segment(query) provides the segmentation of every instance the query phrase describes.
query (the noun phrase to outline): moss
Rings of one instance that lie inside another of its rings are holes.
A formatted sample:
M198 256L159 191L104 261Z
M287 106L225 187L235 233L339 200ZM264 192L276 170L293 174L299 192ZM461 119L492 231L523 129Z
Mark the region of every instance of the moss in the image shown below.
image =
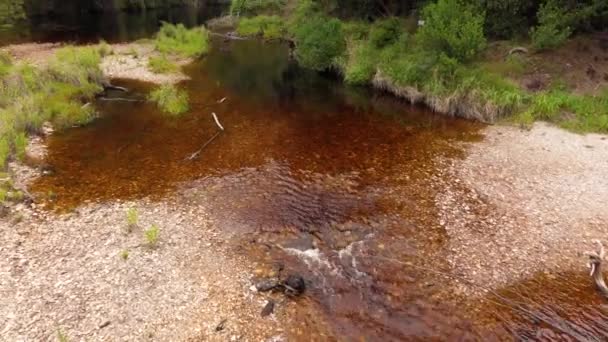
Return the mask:
M172 85L163 85L150 93L148 99L153 102L154 102L165 112L172 115L179 115L184 113L189 110L188 97L186 92Z
M179 70L178 66L167 58L166 55L163 54L159 56L151 57L148 62L148 66L151 71L155 73L162 74L170 73L175 72Z
M188 29L182 24L174 25L166 23L163 23L161 28L155 39L155 43L156 49L162 53L180 55L186 57L198 57L208 52L209 48L209 36L207 30L203 27Z

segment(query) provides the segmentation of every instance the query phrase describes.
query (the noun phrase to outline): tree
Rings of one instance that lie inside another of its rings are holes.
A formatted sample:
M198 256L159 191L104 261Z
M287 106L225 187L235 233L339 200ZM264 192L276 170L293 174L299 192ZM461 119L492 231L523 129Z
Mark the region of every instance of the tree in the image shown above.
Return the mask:
M24 4L24 0L0 0L0 29L6 29L11 27L16 22L22 19L25 19Z

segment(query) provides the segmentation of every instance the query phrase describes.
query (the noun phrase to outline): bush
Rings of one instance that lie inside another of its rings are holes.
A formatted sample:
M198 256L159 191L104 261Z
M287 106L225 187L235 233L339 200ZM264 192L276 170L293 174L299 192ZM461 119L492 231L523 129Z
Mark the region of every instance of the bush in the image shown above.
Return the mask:
M483 13L477 13L473 7L465 4L462 0L439 0L435 3L431 3L423 9L423 14L424 24L418 31L416 35L417 41L425 48L438 52L443 52L449 57L454 58L461 62L469 61L485 48L486 42L483 31L485 17Z
M333 65L335 58L343 54L346 47L346 43L342 32L341 23L338 19L318 16L310 19L295 29L294 36L296 43L296 55L299 62L305 67L317 70L324 70L329 68Z
M390 45L396 42L399 38L399 37L403 32L403 24L400 19L395 17L392 17L387 19L376 21L371 27L369 34L369 38L371 42L375 47L380 48Z
M267 39L277 39L283 37L285 34L285 26L283 20L277 16L271 16L262 15L252 18L244 18L239 21L237 28L237 34L244 36L253 36L260 35Z
M232 0L230 8L230 14L234 16L249 15L255 15L263 13L276 13L280 11L287 2L284 0Z
M343 33L346 39L351 41L355 41L364 40L368 38L370 27L368 23L361 21L346 21L348 22L343 22L342 27Z
M180 68L176 65L166 57L167 56L163 54L159 56L151 57L148 62L148 66L151 71L155 73L162 74L175 72Z
M550 0L542 5L538 12L538 17L539 25L531 30L531 35L533 46L539 50L552 49L560 46L569 38L572 33L572 30L569 26L569 18L564 8L559 6L555 0Z
M168 53L180 55L186 57L198 57L208 52L209 48L209 38L207 30L203 27L188 29L182 24L174 25L163 22L162 26L156 37L155 42L156 49L162 53Z
M344 76L346 83L357 85L362 85L370 82L376 72L377 56L377 51L374 46L367 42L363 42L358 44L352 49L352 53L347 63Z
M155 102L163 111L172 115L178 115L184 113L189 110L188 100L188 96L186 92L172 85L163 85L150 93L149 100Z

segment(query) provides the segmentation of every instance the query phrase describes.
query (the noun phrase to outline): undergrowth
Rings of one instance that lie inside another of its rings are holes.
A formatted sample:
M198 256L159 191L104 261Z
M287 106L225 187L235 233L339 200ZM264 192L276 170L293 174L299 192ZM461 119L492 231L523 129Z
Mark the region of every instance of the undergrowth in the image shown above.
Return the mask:
M188 94L183 90L178 89L175 85L163 85L150 93L148 97L149 100L156 103L163 111L174 116L182 114L189 110L188 98Z
M157 50L162 53L179 55L185 57L198 57L208 52L209 48L209 35L207 30L203 27L198 27L190 29L186 28L183 24L179 24L175 25L163 22L161 29L156 35L155 44Z
M5 168L8 160L13 157L20 159L24 158L28 134L38 132L44 123L50 121L56 129L60 129L89 122L96 115L93 107L88 103L102 88L103 75L99 67L102 53L107 53L106 48L98 46L82 47L67 46L57 50L46 68L39 69L23 63L15 63L6 55L0 55L0 169Z
M154 56L149 58L148 65L149 69L153 72L159 74L163 74L175 72L179 69L177 65L167 58L166 54L162 54L159 56Z
M243 18L238 22L237 29L237 33L242 36L261 36L266 39L277 39L281 38L285 35L286 29L285 24L282 18L278 16L273 16L262 15L250 18Z

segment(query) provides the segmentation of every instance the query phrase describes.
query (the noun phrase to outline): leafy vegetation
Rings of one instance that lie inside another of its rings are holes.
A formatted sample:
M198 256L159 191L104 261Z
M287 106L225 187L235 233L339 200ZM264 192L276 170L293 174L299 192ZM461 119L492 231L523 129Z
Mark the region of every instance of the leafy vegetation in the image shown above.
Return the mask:
M286 4L286 0L231 0L230 14L234 16L247 15L254 15L261 14L276 13L280 11Z
M465 4L460 0L438 0L437 3L432 3L425 7L423 11L423 16L424 24L417 32L416 37L419 44L427 49L442 53L461 62L469 61L485 48L486 44L483 28L485 17L483 13L476 12L473 7Z
M97 46L85 47L67 47L58 49L45 69L40 69L24 64L14 64L7 55L0 56L0 138L0 168L4 168L8 159L12 156L20 159L24 157L28 133L39 131L45 121L50 121L58 129L86 123L96 116L92 106L83 103L92 99L94 95L102 90L101 85L103 78L99 65L101 59L100 50Z
M273 16L262 15L250 18L242 18L239 22L237 28L237 34L244 36L262 36L266 39L277 39L284 36L286 28L282 18L278 16Z
M557 1L553 0L550 0L541 6L538 12L538 17L539 25L531 30L531 36L534 47L540 50L556 48L564 43L572 33L572 29L568 25L568 16L565 8L558 6Z
M320 16L311 18L295 28L293 33L296 43L296 55L299 62L305 67L317 70L324 70L329 68L334 65L336 58L343 54L346 48L346 42L342 30L342 23L337 18L327 18Z
M175 25L164 22L156 37L155 42L156 49L162 53L169 54L176 54L185 57L198 57L208 52L209 48L209 36L207 31L204 27L200 27L189 29L182 24Z
M184 113L189 110L188 97L187 93L173 85L163 85L150 93L148 99L154 102L165 112L172 115L179 115Z
M175 72L179 69L177 65L167 58L166 54L162 54L159 56L153 56L149 58L148 65L149 69L154 73L163 74Z

